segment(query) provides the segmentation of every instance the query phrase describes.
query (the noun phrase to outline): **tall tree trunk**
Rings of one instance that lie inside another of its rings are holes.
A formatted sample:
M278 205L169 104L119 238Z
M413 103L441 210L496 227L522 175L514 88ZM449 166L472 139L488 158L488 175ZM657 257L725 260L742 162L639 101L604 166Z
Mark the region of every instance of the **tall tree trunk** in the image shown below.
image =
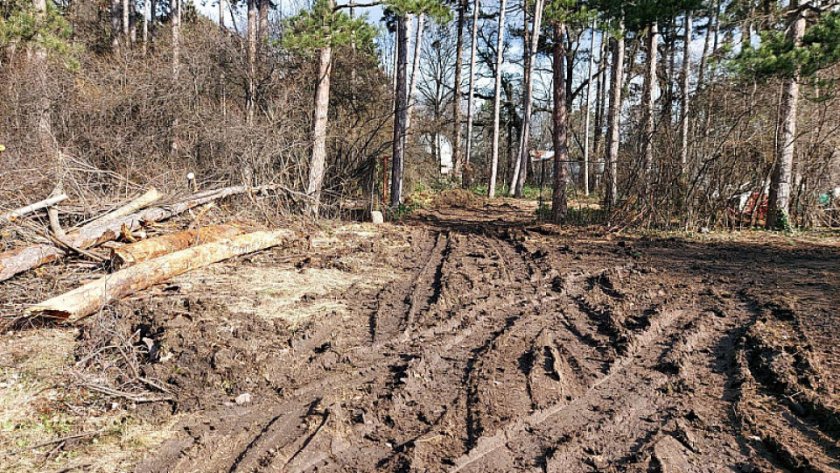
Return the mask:
M259 22L258 29L259 45L260 47L267 43L269 36L269 13L271 5L270 0L258 0L258 14Z
M496 181L498 169L499 153L499 140L500 130L499 126L502 68L504 60L503 50L504 44L505 20L506 0L500 0L497 46L497 54L495 66L494 99L493 114L494 112L493 126L491 164L488 185L488 197L492 198L495 197Z
M46 52L40 44L34 43L29 53L32 60L40 91L40 97L37 102L38 124L37 134L41 152L46 156L53 158L57 151L52 131L50 110L51 106L51 100L48 94L50 89L49 85L47 82L48 77L46 67ZM33 0L33 7L36 15L41 22L46 15L47 9L46 0ZM60 164L60 154L56 169L56 174L60 174L63 170L59 168Z
M149 24L151 20L152 13L150 0L144 0L143 26L142 33L142 53L144 57L148 54L149 32ZM219 0L221 5L221 0Z
M227 65L227 54L224 43L222 43L222 49L220 73L219 77L220 97L220 106L223 118L226 118L226 75L225 68ZM225 11L225 0L218 0L218 10L220 34L223 41L227 36L227 32L224 19Z
M473 8L471 36L471 44L469 76L469 86L467 118L466 145L466 151L464 157L464 164L462 168L462 184L465 188L471 186L472 175L470 167L470 163L473 139L473 107L475 83L475 75L477 44L478 19L480 8L480 0L475 0Z
M307 193L310 199L309 206L309 213L317 218L319 211L321 191L323 182L326 158L326 136L327 132L331 71L331 47L327 46L320 50L319 59L319 72L315 98L315 108L313 124L313 145L310 162L310 169Z
M256 91L256 64L258 33L258 21L257 0L247 0L247 59L248 69L246 103L246 118L247 124L252 125L255 113Z
M410 132L412 114L416 100L415 98L419 73L422 46L422 42L425 20L424 14L418 14L416 29L412 71L410 80L406 116L406 133Z
M122 34L123 36L122 24L123 0L111 0L110 17L110 30L111 47L113 52L119 53L120 49Z
M607 180L604 198L604 207L609 212L617 202L618 195L617 176L617 164L620 141L620 129L624 60L624 31L622 23L616 36L612 41L612 64L609 107L608 112L608 123L606 165Z
M123 40L125 44L129 44L130 40L129 36L130 34L130 18L131 14L130 7L130 0L122 0L122 6L121 11L122 17L121 24L122 30Z
M515 164L513 178L511 184L511 195L522 198L523 190L527 175L527 168L529 157L529 146L530 122L532 106L533 72L537 57L537 52L540 33L540 29L544 0L536 0L535 9L529 54L528 69L526 73L526 80L523 101L524 109L520 134L520 142L518 162Z
M586 114L584 122L584 146L583 161L582 178L585 196L589 196L590 192L589 173L590 139L591 100L591 96L595 50L595 23L593 19L590 32L591 36L590 41L590 54L588 63L585 112Z
M797 68L792 76L784 81L782 101L781 133L770 185L766 227L770 229L784 229L791 224L789 219L792 171L795 146L800 72ZM806 20L802 12L797 12L788 32L789 41L796 47L800 46L805 32ZM790 6L791 11L798 10L799 0L792 0Z
M686 172L688 158L688 146L689 124L688 117L690 96L689 98L690 76L690 46L692 34L692 16L691 12L686 12L684 20L684 31L683 42L684 46L682 68L680 123L681 130L680 135L680 157L681 173L683 176Z
M132 46L136 45L137 39L137 13L136 0L130 0L129 7L130 16L129 19L129 41Z
M653 151L654 123L654 113L655 101L654 92L657 82L656 68L657 64L658 24L655 21L649 28L647 39L647 53L646 72L644 82L643 103L643 122L642 154L644 161L644 199L651 197L647 194L652 191L653 169Z
M465 12L466 0L458 0L456 47L456 58L454 84L453 111L453 144L452 149L453 175L457 177L461 176L462 162L461 156L462 136L461 100L462 96L462 74L463 52L463 33L465 21Z
M402 203L403 177L405 142L405 129L407 106L406 79L408 39L406 24L406 17L403 15L398 18L397 27L397 58L396 81L395 109L393 133L393 146L391 197L391 207L396 208Z
M594 174L595 187L598 188L600 179L603 177L603 162L604 156L603 149L603 135L606 106L606 86L608 79L607 59L608 47L608 42L606 38L606 33L602 31L600 37L600 46L599 69L601 73L598 77L597 83L596 100L596 104L595 127L593 139L593 154L600 162L596 167L597 171Z
M566 188L568 183L568 149L567 144L568 114L565 82L566 82L564 61L566 54L564 43L562 39L564 27L558 23L553 23L554 38L553 51L553 110L552 114L553 124L553 145L555 153L554 158L554 183L552 197L552 220L558 224L566 219L567 209Z
M172 60L173 80L176 81L179 79L180 67L180 61L181 49L180 45L181 35L181 4L182 0L172 0Z

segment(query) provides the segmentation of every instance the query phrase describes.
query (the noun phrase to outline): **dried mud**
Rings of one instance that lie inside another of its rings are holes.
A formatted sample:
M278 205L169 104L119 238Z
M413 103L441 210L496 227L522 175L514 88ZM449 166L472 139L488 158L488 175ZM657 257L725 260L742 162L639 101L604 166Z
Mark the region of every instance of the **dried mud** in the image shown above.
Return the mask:
M376 238L361 238L289 260L300 270L336 269L347 274L389 274L372 283L363 278L299 296L297 304L276 309L293 313L326 298L340 305L302 318L243 312L225 298L184 290L135 304L130 320L156 350L141 368L147 377L165 381L178 401L149 408L150 415L185 414L177 435L136 466L139 472L398 471L664 471L836 471L840 469L838 381L840 377L840 320L836 312L840 298L840 251L828 248L619 237L585 229L564 230L531 222L531 213L511 204L464 207L443 206L418 214ZM269 272L274 254L250 262ZM233 402L244 392L250 399ZM324 277L341 278L334 270Z

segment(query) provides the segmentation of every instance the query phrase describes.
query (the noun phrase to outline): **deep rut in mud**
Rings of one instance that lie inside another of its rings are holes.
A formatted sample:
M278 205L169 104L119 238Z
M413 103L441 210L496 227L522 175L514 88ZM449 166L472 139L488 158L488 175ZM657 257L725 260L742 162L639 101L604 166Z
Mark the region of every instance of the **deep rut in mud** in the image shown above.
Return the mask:
M288 346L265 345L264 374L271 379L257 402L241 406L220 404L190 413L181 433L137 468L141 471L673 471L835 471L838 467L838 410L835 366L821 343L826 334L799 322L803 310L779 306L779 295L799 291L817 308L826 307L821 324L839 327L829 310L838 290L837 277L825 275L840 259L836 253L791 256L768 248L719 249L713 246L671 241L612 241L595 234L556 236L546 229L523 224L527 214L495 221L502 209L444 209L418 216L400 230L411 236L410 248L400 255L401 277L376 291L350 289L342 295L351 307L348 317L322 317L289 336ZM791 272L751 272L747 279L743 269L785 257ZM773 294L758 294L750 288L783 286L794 275L799 283L820 279L823 290L789 285Z

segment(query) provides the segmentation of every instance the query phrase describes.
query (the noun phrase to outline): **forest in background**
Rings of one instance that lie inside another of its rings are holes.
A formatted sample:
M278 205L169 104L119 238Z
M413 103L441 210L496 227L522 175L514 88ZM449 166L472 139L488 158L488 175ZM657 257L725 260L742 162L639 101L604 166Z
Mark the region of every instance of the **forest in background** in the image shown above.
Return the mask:
M320 0L303 5L267 0L197 4L187 1L99 0L95 1L7 0L0 3L0 131L3 207L16 207L61 189L83 202L78 219L104 198L123 197L151 184L172 192L188 191L187 173L194 172L203 187L225 184L274 185L277 212L338 216L345 209L370 206L398 211L415 189L465 186L491 195L522 195L541 181L541 165L531 160L534 149L555 151L546 178L554 191L544 216L558 222L579 221L675 228L766 226L786 228L836 224L835 206L840 178L840 120L837 94L840 24L837 1L704 1L573 2L561 0L488 1L396 0L358 4ZM451 153L452 171L441 173L441 156ZM374 4L382 19L363 16ZM569 198L593 206L569 206Z

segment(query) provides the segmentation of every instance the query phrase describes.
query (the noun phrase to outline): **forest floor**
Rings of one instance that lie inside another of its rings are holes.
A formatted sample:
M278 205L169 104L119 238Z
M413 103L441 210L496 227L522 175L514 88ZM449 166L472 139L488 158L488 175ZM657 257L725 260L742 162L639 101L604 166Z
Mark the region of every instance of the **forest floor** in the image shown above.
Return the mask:
M185 472L320 471L648 471L677 472L840 471L840 237L794 237L756 233L685 236L605 233L601 227L559 227L535 222L533 202L445 199L437 205L411 214L398 224L335 226L330 243L319 248L276 249L192 272L89 319L83 329L35 328L0 335L0 464L7 470ZM105 385L119 388L120 396L90 389Z

